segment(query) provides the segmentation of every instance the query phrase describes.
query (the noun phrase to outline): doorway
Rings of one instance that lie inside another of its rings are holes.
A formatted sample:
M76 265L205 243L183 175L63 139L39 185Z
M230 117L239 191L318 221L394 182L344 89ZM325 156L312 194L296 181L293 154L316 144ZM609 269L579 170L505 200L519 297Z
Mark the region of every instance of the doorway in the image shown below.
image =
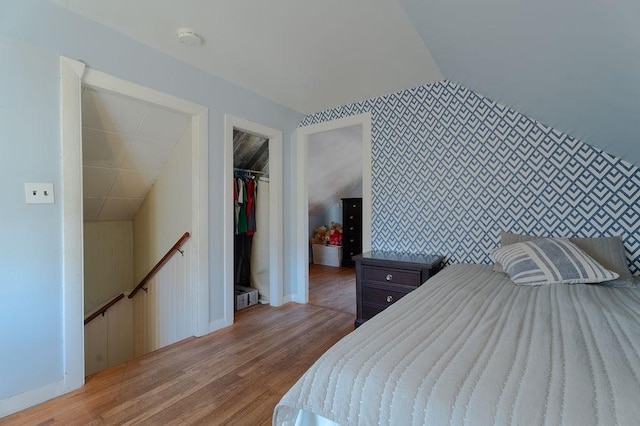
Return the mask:
M307 144L309 233L311 254L309 266L309 303L331 309L355 314L356 299L355 290L355 269L350 257L361 253L362 235L362 213L361 209L363 173L362 149L362 125L353 125L309 135Z
M194 335L205 335L209 330L208 227L208 110L203 107L163 93L125 81L95 70L86 68L83 63L61 56L61 109L62 151L63 237L64 337L65 392L81 386L84 382L84 331L83 322L84 312L83 289L83 237L81 91L83 86L139 100L188 115L190 119L192 168L191 175L191 238L190 245L192 253L189 284L193 294L188 303L193 314L192 328Z
M234 316L234 246L235 230L234 221L234 196L233 192L234 174L234 131L254 135L268 140L269 200L268 212L269 222L268 248L269 280L269 303L273 306L280 306L283 302L283 250L282 235L283 231L282 212L283 208L282 183L283 165L282 161L283 151L283 137L281 131L228 114L225 115L224 166L224 221L223 237L224 243L224 317L225 325L232 325Z
M313 135L333 130L355 126L361 126L362 143L362 252L371 251L371 219L372 215L371 198L371 112L364 113L299 128L297 132L296 151L296 213L296 238L294 246L295 257L295 276L292 285L292 300L301 303L309 303L309 237L310 233L309 224L309 219L308 156L309 138Z

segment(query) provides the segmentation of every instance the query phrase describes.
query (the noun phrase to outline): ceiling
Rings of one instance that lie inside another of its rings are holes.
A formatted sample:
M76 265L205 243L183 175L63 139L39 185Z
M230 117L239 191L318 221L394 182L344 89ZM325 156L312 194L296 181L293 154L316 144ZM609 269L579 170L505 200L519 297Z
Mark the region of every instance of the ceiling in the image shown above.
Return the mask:
M190 116L119 95L83 87L82 96L83 174L83 201L85 221L104 221L131 220L140 206L175 146L189 127Z
M567 134L636 165L640 165L640 132L637 123L640 111L640 3L636 0L483 0L399 0L446 78Z
M263 137L251 134L234 129L233 134L233 156L234 168L264 172L268 174L269 155L268 144L268 139Z
M634 0L603 1L599 0L489 0L480 2L473 0L270 0L183 1L163 0L49 0L156 49L303 113L310 113L445 79L452 81L629 162L640 165L639 132L636 123L640 113L640 3ZM180 27L191 27L205 39L201 47L184 46L177 41L176 32Z
M436 81L443 77L421 39L396 0L273 0L265 1L243 0L207 1L197 0L50 0L125 34L145 44L302 113L310 113ZM204 38L204 44L198 48L181 45L177 38L177 29L189 26Z

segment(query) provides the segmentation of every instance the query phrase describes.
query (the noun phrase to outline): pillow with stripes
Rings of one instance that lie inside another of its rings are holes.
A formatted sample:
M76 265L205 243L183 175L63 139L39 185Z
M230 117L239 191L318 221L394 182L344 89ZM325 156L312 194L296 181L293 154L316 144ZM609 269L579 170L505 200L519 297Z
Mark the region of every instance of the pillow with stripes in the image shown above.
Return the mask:
M509 245L493 250L491 254L494 261L500 263L513 282L520 285L570 284L585 283L597 283L617 279L620 275L605 268L567 239L555 238L542 238Z

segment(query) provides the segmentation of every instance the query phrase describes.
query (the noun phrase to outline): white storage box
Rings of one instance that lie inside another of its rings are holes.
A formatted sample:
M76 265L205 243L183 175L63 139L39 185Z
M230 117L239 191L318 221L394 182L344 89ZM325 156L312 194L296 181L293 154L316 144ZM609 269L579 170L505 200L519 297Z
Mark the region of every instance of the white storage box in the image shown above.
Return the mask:
M247 306L251 306L257 304L259 296L258 291L257 289L250 287L248 287L236 285L234 288L235 291L247 295Z
M340 266L342 258L342 246L312 244L313 256L313 263L316 264L331 266Z
M237 311L248 307L254 305L258 304L258 291L252 288L239 286L235 286L235 310ZM247 290L241 290L245 288Z
M235 293L235 310L237 311L245 308L249 306L248 303L249 298L248 297L248 293L244 293L236 290L234 293Z

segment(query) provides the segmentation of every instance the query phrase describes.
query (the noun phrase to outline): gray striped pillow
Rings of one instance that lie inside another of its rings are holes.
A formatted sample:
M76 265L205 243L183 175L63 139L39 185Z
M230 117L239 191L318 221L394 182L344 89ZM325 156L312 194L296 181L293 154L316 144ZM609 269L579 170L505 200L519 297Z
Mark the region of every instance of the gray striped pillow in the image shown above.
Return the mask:
M491 255L495 261L501 263L505 271L514 283L524 285L596 283L616 279L620 275L605 268L568 240L557 238L543 238L505 246L494 250Z

